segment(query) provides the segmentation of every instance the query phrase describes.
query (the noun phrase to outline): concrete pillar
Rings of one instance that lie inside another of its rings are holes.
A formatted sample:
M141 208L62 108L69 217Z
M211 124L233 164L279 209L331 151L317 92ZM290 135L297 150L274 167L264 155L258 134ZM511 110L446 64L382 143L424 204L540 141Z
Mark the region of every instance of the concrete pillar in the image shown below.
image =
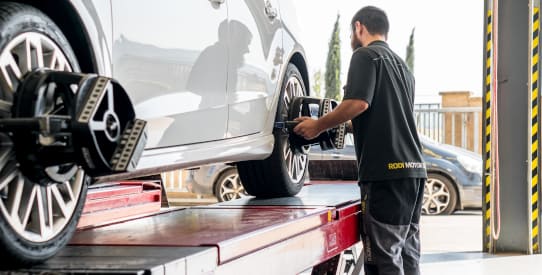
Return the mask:
M538 97L538 89L534 90L532 83L539 78L538 55L533 52L533 32L534 6L538 7L539 0L498 0L498 11L496 15L498 31L496 35L497 71L497 81L491 81L490 90L496 86L497 95L490 100L498 100L498 120L492 115L491 124L498 122L498 146L499 181L500 191L498 195L495 182L484 178L484 250L496 253L506 253L513 252L529 254L539 252L540 241L537 237L539 220L538 165L539 160L537 156L539 147L538 116L532 101ZM486 85L487 69L487 51L484 51L484 85ZM493 2L486 1L485 16L487 21ZM484 152L489 142L486 138L489 131L484 126ZM484 117L488 107L484 93ZM500 230L499 238L493 238L491 231L496 233ZM497 210L500 210L500 227L498 223ZM483 29L487 39L487 24ZM484 165L489 156L484 153ZM497 133L489 132L493 139ZM495 143L490 148L495 152ZM494 164L486 173L495 168ZM538 53L538 43L534 49ZM532 111L536 112L533 118Z

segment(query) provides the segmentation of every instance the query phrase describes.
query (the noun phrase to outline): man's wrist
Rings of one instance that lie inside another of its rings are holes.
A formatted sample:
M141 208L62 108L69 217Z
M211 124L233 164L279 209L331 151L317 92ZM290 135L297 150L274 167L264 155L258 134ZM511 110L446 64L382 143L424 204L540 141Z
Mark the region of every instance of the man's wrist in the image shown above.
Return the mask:
M321 133L326 129L323 130L322 124L320 119L317 119L315 122L315 127L319 135Z
M353 133L353 126L351 121L347 121L346 124L346 129L347 133Z

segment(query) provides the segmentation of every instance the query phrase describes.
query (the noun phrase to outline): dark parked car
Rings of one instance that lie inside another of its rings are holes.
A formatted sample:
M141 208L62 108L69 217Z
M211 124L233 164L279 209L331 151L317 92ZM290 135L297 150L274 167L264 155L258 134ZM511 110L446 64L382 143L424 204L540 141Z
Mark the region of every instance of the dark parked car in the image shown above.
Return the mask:
M481 156L465 149L436 142L426 137L421 136L423 151L423 156L427 166L428 176L424 197L423 210L424 214L431 215L451 214L456 210L468 208L481 208L482 202L482 175L482 160ZM309 180L332 180L357 181L357 167L352 137L348 134L345 147L341 150L321 151L318 146L312 147L309 156ZM238 175L235 167L222 164L204 166L191 171L188 181L194 192L202 194L214 194L220 202L247 196Z

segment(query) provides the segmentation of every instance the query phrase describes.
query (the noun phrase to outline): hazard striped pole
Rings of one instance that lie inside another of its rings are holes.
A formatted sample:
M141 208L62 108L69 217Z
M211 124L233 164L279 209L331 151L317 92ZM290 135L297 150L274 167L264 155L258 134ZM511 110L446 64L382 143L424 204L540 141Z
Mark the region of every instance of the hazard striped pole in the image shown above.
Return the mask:
M530 7L531 20L530 25L530 51L530 58L529 62L531 75L529 76L530 90L530 101L531 105L530 112L530 116L531 126L529 130L530 134L530 172L531 212L531 243L532 253L536 254L540 253L539 225L540 227L539 214L539 168L538 164L539 160L539 155L538 151L539 147L539 126L538 121L539 111L539 47L540 25L540 6L539 0L532 0Z
M492 88L493 48L493 1L489 0L486 1L485 30L485 50L484 83L485 90L484 101L484 109L485 113L484 122L484 141L485 145L484 150L484 166L483 213L483 252L490 252L491 242L491 167L492 169L491 160L491 111Z

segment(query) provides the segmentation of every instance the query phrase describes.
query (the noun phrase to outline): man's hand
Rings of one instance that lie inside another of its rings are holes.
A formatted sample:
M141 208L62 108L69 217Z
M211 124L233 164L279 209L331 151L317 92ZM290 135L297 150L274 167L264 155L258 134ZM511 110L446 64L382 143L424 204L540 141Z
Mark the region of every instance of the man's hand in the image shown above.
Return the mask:
M325 130L331 128L348 121L361 114L368 109L369 105L365 100L357 99L348 99L342 101L337 108L316 120L309 117L299 117L294 120L301 122L294 128L294 132L308 140L313 139Z
M324 130L321 130L318 121L309 117L299 117L294 120L301 122L293 129L296 134L303 137L307 140L310 140L315 138Z

